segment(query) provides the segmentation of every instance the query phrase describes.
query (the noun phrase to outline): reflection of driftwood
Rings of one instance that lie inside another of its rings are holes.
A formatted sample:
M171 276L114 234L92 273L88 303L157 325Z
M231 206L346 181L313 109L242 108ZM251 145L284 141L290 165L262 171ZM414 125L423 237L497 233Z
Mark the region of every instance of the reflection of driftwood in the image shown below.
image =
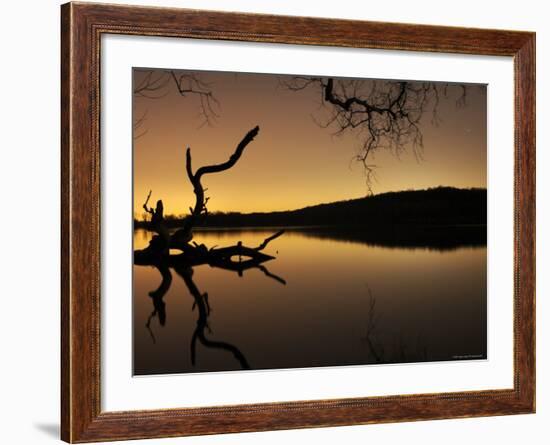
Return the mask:
M286 285L286 280L272 273L263 265L257 265L256 267L261 271L267 276L279 282L284 285Z
M368 354L374 363L400 363L422 361L428 361L428 352L424 342L419 334L415 346L409 341L405 340L403 332L394 335L391 344L382 340L383 336L381 332L378 332L379 315L376 306L376 298L373 296L370 288L368 288L368 312L366 324L366 334L363 338L368 348Z
M378 316L376 314L376 300L373 296L370 288L368 288L369 298L368 303L369 307L368 314L366 329L366 333L365 340L367 344L369 352L373 357L376 363L380 363L384 354L383 350L380 346L380 351L375 345L373 341L373 337L377 324L378 320Z
M211 340L207 337L205 330L211 331L207 321L210 314L210 306L208 300L208 293L201 293L193 280L193 269L185 254L171 255L162 263L152 264L159 271L162 277L161 283L157 289L148 293L152 300L154 309L148 318L146 326L155 344L155 337L150 326L152 319L157 315L160 323L163 327L166 321L166 309L163 299L170 287L172 282L171 267L182 278L194 300L192 310L198 307L198 318L196 327L191 340L191 361L194 366L196 362L196 346L197 340L203 345L208 348L221 349L231 352L243 369L249 369L250 367L243 353L235 346L227 342ZM212 266L236 272L241 276L246 269L258 269L266 275L282 284L287 284L284 279L270 272L259 260L233 261L229 258L225 261L220 260L220 264ZM262 243L258 248L264 248L274 237ZM269 259L274 258L257 252Z
M251 369L243 353L235 346L229 343L208 339L205 333L205 329L211 332L208 322L208 318L210 314L210 307L207 293L201 293L195 284L192 277L194 270L190 267L180 265L173 267L177 274L182 278L186 285L194 300L192 310L198 307L198 318L196 327L192 336L191 345L191 360L193 367L196 362L196 343L197 339L206 347L226 350L232 353L238 361L243 369ZM154 265L163 277L160 286L155 290L148 293L152 300L154 309L147 319L146 327L154 343L156 343L156 339L150 325L152 320L158 315L160 325L164 327L166 320L166 315L165 304L163 299L170 287L172 282L172 276L169 269L166 265Z
M169 269L166 264L161 263L154 266L159 270L162 277L161 283L156 290L149 292L149 296L152 298L153 304L153 311L149 316L146 325L154 343L157 343L151 327L151 322L154 317L158 315L159 322L161 326L164 326L166 322L166 314L165 303L163 299L170 287L172 280L172 276Z
M229 343L220 341L215 341L208 338L205 333L206 328L210 331L208 323L208 317L210 313L210 307L208 303L208 293L201 293L192 278L193 273L193 269L188 267L176 267L175 271L184 281L189 291L194 299L194 303L193 308L197 306L199 314L196 327L191 340L191 360L193 367L196 362L196 343L198 339L205 347L225 350L232 353L243 369L251 369L243 353L235 346Z

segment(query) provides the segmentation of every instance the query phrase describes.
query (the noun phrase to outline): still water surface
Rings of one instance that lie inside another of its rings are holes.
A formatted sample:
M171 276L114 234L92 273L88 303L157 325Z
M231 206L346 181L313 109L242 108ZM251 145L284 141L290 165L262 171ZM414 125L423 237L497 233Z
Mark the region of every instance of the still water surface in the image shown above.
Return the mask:
M200 321L201 312L182 277L172 270L168 288L157 308L150 294L159 288L163 279L158 268L134 265L134 375L240 370L244 368L265 369L431 361L486 358L486 246L446 248L388 247L298 231L288 231L268 245L264 252L278 258L264 264L268 273L259 269L246 270L243 275L205 265L194 267L192 280L199 292L208 294L209 314ZM273 230L212 230L195 233L195 240L210 247L232 245L240 241L249 246L259 245ZM153 233L138 228L134 233L134 249L147 247ZM203 337L197 340L197 326L202 326Z

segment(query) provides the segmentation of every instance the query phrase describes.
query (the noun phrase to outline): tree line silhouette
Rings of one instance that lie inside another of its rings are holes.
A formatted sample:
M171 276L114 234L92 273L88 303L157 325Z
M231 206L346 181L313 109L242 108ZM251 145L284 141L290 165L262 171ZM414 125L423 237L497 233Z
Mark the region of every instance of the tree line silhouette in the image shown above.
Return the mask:
M487 189L460 189L449 187L439 187L425 190L391 192L355 199L311 206L295 210L284 211L244 213L234 212L211 212L208 217L197 223L196 227L215 228L254 227L333 226L346 227L361 226L367 229L375 226L402 225L410 226L417 225L486 225ZM181 227L186 217L170 215L165 218L165 225L170 228ZM146 228L149 222L135 220L135 227Z

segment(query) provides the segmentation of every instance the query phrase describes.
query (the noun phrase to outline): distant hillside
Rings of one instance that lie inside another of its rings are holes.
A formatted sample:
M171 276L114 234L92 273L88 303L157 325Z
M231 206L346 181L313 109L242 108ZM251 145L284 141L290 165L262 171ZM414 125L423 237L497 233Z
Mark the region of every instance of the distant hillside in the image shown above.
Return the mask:
M417 225L486 225L487 193L486 189L460 189L448 187L440 187L424 190L392 192L362 198L317 205L295 210L259 213L210 213L202 227L255 227L278 226L354 226ZM176 218L168 218L168 225L177 226L181 222ZM137 227L145 225L141 222L135 222Z

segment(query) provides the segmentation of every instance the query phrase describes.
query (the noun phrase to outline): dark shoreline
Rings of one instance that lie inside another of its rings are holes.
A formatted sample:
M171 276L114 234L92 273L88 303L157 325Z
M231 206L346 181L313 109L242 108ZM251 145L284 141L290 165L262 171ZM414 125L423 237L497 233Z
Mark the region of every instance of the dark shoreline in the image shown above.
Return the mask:
M284 211L245 213L232 212L226 213L219 212L209 213L203 222L195 226L203 228L268 227L339 227L358 226L363 227L410 226L462 226L485 225L487 221L487 189L459 189L448 187L439 187L433 189L395 192L391 192L373 196L305 207L300 209ZM180 227L185 217L166 215L164 224L169 228ZM146 228L148 222L134 220L134 226Z
M262 232L276 231L282 228L288 233L297 233L306 237L321 239L327 239L390 248L432 249L441 251L458 249L464 247L484 247L487 243L487 226L482 224L476 225L410 225L360 226L356 225L340 226L297 226L283 227L279 226L245 227L197 227L195 233L214 233L231 232L236 234L253 231ZM133 230L148 230L145 228L137 227Z

